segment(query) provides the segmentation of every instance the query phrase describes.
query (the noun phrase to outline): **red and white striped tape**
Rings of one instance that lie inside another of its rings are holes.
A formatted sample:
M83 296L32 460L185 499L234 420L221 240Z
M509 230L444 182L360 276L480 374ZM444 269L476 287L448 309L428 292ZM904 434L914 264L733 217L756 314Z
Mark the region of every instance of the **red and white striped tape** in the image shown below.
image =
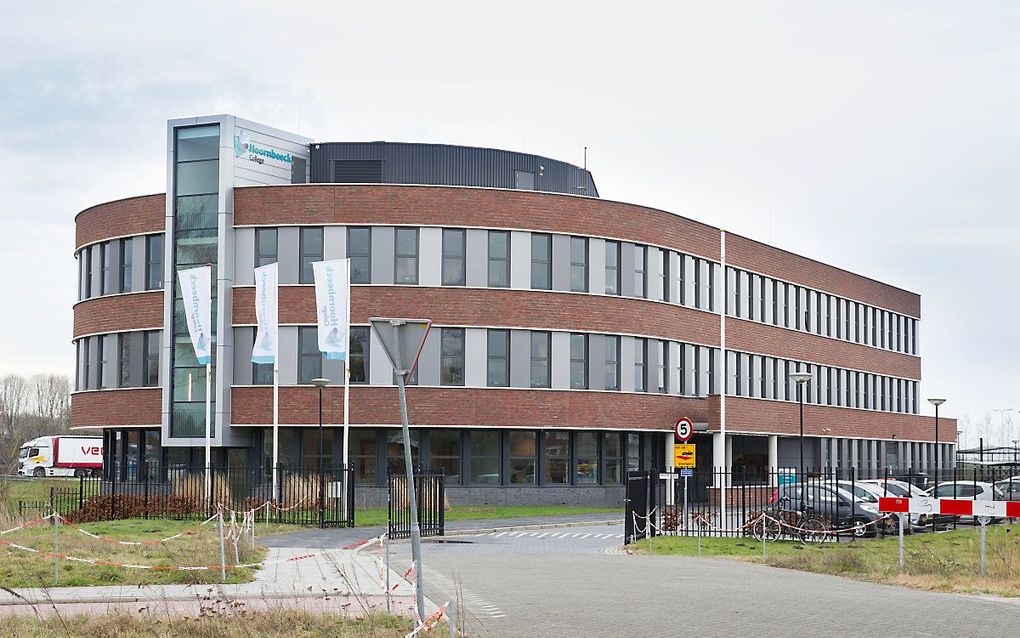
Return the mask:
M911 498L879 497L879 510L883 512L956 516L985 516L995 518L1020 518L1020 501L1004 501L934 498L921 497Z

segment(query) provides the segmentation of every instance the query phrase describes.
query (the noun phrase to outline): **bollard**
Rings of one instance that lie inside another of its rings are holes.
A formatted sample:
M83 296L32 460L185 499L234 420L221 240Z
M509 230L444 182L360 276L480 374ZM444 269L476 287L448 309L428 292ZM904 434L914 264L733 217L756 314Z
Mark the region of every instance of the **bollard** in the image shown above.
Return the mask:
M979 575L984 577L986 572L986 529L988 518L986 517L979 517L980 529L980 552Z

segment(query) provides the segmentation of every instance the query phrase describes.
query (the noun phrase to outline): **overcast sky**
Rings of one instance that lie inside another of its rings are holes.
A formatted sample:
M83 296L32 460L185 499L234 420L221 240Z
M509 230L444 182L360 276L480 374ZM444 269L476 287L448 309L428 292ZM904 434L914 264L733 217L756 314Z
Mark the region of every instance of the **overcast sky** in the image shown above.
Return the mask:
M1014 2L797 2L614 4L614 11L597 10L594 3L376 3L377 8L338 8L342 3L262 3L250 0L242 3L175 2L162 9L135 2L110 3L104 12L82 3L17 3L2 10L0 72L0 257L7 303L0 315L0 373L73 372L72 305L75 298L74 214L97 202L165 190L165 122L168 118L226 112L320 140L437 142L521 150L581 164L583 146L602 197L663 208L922 294L923 396L945 395L948 415L977 418L995 408L1020 407L1017 333L1020 167L1020 4Z

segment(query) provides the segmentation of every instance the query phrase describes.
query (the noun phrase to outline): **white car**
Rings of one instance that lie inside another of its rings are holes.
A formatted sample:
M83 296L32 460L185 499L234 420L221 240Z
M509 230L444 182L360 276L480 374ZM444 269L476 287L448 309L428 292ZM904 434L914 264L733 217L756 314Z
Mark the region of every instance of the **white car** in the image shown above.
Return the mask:
M919 487L907 482L894 479L867 479L859 482L872 491L880 497L886 496L900 498L912 498L927 497L928 493ZM926 515L918 514L911 514L909 520L911 529L924 529L930 522Z
M998 493L999 498L1003 500L1020 501L1020 476L1016 476L1009 478L994 482L994 486Z
M974 500L997 500L997 491L993 485L986 482L964 481L956 482L942 482L928 490L928 495L935 498ZM974 517L970 516L960 516L960 520L972 521Z

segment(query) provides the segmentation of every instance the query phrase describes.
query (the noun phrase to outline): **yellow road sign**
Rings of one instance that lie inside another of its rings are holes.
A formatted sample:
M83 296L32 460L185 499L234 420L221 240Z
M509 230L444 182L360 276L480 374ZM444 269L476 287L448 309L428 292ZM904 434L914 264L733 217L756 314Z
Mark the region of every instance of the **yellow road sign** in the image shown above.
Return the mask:
M674 444L674 467L684 469L693 469L696 467L695 444Z

